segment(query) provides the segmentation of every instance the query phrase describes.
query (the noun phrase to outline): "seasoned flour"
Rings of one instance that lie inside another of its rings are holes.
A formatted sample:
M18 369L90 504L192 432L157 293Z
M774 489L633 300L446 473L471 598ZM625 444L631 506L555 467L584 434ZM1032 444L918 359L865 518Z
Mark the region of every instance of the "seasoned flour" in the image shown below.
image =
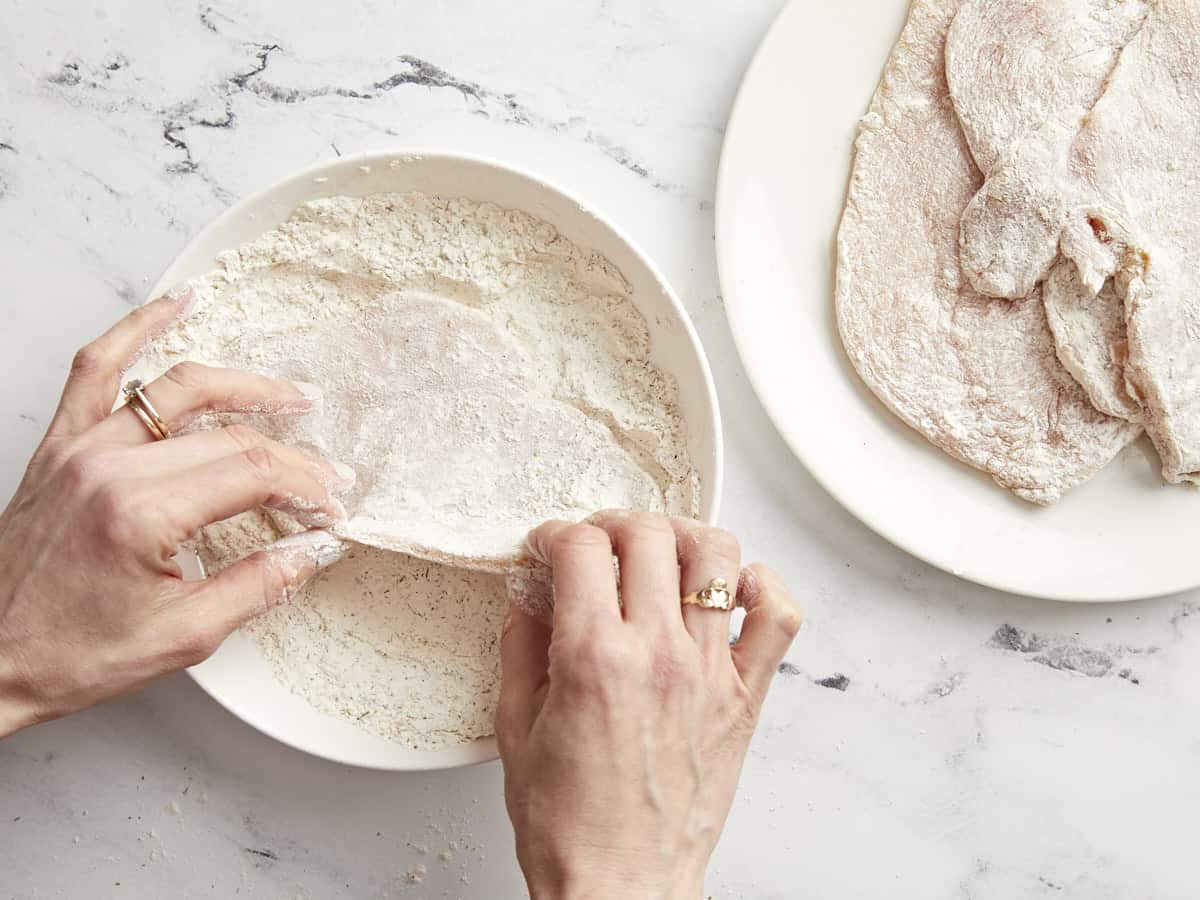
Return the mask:
M503 578L475 570L500 571L517 553L529 528L548 518L578 519L604 507L630 507L692 516L698 512L699 482L688 455L675 382L650 362L648 326L632 303L630 285L605 257L581 249L531 215L469 200L406 194L321 199L302 205L285 224L219 257L220 269L192 283L198 299L193 313L150 347L132 373L148 381L183 359L277 375L319 386L325 395L321 408L303 416L253 417L253 424L271 436L351 465L358 476L353 490L343 498L351 519L334 529L344 537L402 553L359 547L283 606L247 627L282 682L317 708L355 721L368 730L414 747L437 748L490 733L496 681L496 639L506 602ZM211 571L295 528L273 511L207 529L200 545Z
M515 555L529 527L549 518L577 519L604 507L628 507L690 515L698 512L698 479L690 461L674 381L649 361L649 332L620 273L603 257L580 249L546 223L526 214L468 200L409 194L321 199L301 206L284 225L219 258L222 268L193 284L200 298L194 313L149 349L137 372L152 377L182 358L268 373L318 385L326 393L323 410L310 416L263 419L254 423L271 436L353 466L359 481L343 501L351 514L344 536L440 561L499 571Z
M356 545L346 559L316 576L291 599L243 627L242 632L255 641L280 683L322 712L347 719L373 734L418 750L438 750L492 734L499 679L498 639L507 606L503 577L447 567L401 554ZM264 515L253 511L205 530L198 543L198 553L209 573L216 572L281 535Z

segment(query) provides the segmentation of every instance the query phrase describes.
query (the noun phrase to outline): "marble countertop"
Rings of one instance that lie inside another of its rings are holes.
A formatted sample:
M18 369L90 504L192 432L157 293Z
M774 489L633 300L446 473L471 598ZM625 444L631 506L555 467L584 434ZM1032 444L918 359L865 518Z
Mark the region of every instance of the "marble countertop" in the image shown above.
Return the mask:
M0 317L0 498L9 496L50 416L73 351L134 305L192 234L238 197L331 155L373 150L436 148L475 152L533 169L566 186L626 228L660 265L686 303L712 359L727 425L728 464L723 523L740 534L749 553L783 570L804 602L809 621L772 691L707 888L714 897L1137 898L1195 896L1189 816L1200 800L1200 640L1200 594L1110 607L1053 605L973 587L910 558L871 533L828 498L783 446L748 386L727 329L714 263L712 199L722 132L742 72L781 2L701 3L671 0L377 2L290 0L137 3L0 0L0 259L5 277ZM500 795L499 765L411 777L349 769L294 752L240 723L179 674L136 695L0 742L0 897L498 898L523 895Z

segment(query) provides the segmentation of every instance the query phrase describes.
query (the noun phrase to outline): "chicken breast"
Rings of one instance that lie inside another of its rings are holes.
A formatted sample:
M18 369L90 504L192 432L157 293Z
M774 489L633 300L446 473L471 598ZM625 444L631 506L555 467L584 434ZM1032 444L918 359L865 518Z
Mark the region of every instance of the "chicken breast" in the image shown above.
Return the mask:
M944 56L946 37L960 0L914 0L906 26L886 66L881 84L861 125L845 211L838 236L836 315L845 350L865 383L901 419L947 453L991 475L1000 484L1029 501L1049 505L1097 471L1139 433L1135 426L1097 411L1057 358L1039 290L1020 300L1000 303L975 291L960 267L958 234L961 214L983 184L951 102Z
M1070 161L1074 187L1086 199L1067 226L1062 245L1064 255L1074 262L1095 294L1097 277L1113 272L1115 293L1124 298L1128 346L1125 379L1142 407L1146 428L1162 459L1164 477L1171 482L1200 482L1200 218L1196 199L1200 169L1200 0L1156 1L1141 31L1126 47L1106 89L1074 142Z
M1045 276L1058 255L1060 237L1073 200L1063 188L1067 178L1069 150L1083 120L1102 93L1123 48L1143 25L1151 0L965 0L947 35L946 68L951 96L975 160L986 179L963 213L960 240L963 271L976 290L988 295L1007 298L1025 298Z
M1059 360L1084 389L1091 403L1103 413L1140 423L1142 415L1140 405L1127 389L1125 369L1128 353L1124 300L1110 280L1098 294L1083 283L1077 265L1071 259L1059 259L1042 286L1047 318L1054 340Z
M273 438L350 464L358 475L354 487L341 496L351 517L331 527L338 537L443 563L487 571L504 571L517 556L531 525L552 518L580 519L598 509L621 507L664 511L663 493L653 477L610 431L571 404L546 395L520 342L477 309L413 290L385 297L378 312L364 313L358 321L311 323L271 334L251 333L229 350L230 365L312 383L320 376L330 385L322 411L298 417L272 417L257 424ZM353 359L354 365L340 369L329 362Z

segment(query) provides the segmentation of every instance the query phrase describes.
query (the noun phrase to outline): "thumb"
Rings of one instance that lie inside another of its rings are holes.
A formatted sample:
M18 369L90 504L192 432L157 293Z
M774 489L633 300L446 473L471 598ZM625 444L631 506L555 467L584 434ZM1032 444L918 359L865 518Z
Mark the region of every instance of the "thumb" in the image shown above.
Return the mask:
M318 572L345 558L349 545L325 530L312 530L285 537L195 585L192 595L186 604L189 620L203 622L208 630L217 629L222 639L251 618L266 612L292 597L298 589Z
M803 621L802 614L780 577L771 568L755 563L741 571L737 595L746 612L739 639L731 651L734 663L743 681L755 694L760 704L764 700L776 670L800 629Z
M541 689L548 681L549 651L552 631L551 627L531 616L514 603L510 608L501 637L501 684L496 716L496 733L503 757L510 756L509 750L529 733L540 709Z

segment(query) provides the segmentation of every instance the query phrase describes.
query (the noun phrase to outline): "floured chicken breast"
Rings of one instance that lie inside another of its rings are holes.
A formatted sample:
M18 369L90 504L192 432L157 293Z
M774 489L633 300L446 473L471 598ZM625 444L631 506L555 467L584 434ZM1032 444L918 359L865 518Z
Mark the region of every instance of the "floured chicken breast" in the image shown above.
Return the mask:
M1083 120L1102 93L1122 49L1141 28L1151 0L965 0L946 37L946 67L951 96L977 165L985 174L985 183L964 211L960 238L963 270L973 286L982 293L1005 298L1025 298L1045 276L1059 253L1059 241L1072 201L1064 191L1069 147Z
M864 381L900 418L946 452L983 471L1026 500L1047 505L1100 469L1139 433L1137 427L1098 412L1057 359L1038 290L1022 301L998 302L972 290L959 265L958 233L963 211L982 184L950 100L942 49L960 0L916 0L860 131L844 217L838 236L837 318L845 349Z
M1098 294L1082 282L1077 265L1069 259L1059 259L1042 286L1047 317L1055 342L1059 360L1084 389L1093 405L1106 414L1137 422L1141 420L1140 405L1127 389L1125 367L1128 355L1124 300L1112 283L1108 281Z
M270 438L315 451L353 467L358 481L342 498L350 519L330 526L349 540L472 569L501 570L521 554L527 530L546 519L578 520L598 509L617 507L685 515L699 513L701 478L691 460L676 380L652 361L652 330L633 301L633 288L606 257L573 244L545 220L470 198L388 193L313 199L298 206L286 221L216 258L216 268L192 282L197 308L151 344L130 374L149 382L182 360L271 374L320 386L325 404L301 416L256 418L251 423Z
M326 368L318 375L327 386L327 399L321 412L260 423L282 441L350 464L358 474L355 486L341 497L352 517L331 527L335 534L346 539L439 562L488 571L503 571L515 556L531 524L557 516L578 520L595 510L623 506L655 511L664 510L661 488L636 457L619 444L609 430L572 405L545 394L521 344L502 327L476 309L432 295L410 292L386 298L380 311L351 322L300 326L273 334L250 333L227 349L229 363L244 370L266 369L297 381L314 381L314 361L333 355L354 362L335 373Z
M1155 4L1141 32L1126 46L1103 97L1096 103L1072 150L1072 171L1088 205L1077 214L1089 227L1076 222L1073 241L1063 240L1063 254L1073 261L1096 294L1095 280L1114 273L1116 293L1124 297L1129 352L1124 376L1143 409L1146 428L1162 459L1166 480L1200 482L1200 236L1196 200L1200 174L1200 1L1173 0Z

